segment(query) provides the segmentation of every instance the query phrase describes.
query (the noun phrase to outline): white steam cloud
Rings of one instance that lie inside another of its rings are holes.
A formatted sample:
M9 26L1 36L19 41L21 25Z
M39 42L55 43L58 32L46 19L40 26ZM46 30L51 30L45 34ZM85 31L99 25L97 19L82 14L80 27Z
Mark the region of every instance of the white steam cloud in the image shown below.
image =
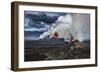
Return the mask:
M69 41L70 37L73 36L75 40L76 39L79 39L77 40L82 41L86 39L90 39L90 24L89 26L90 22L90 18L89 15L85 14L72 14L74 15L70 14L65 14L67 15L61 16L55 21L55 24L54 22L50 28L49 28L47 32L44 32L44 33L40 35L39 39L43 39L48 36L49 36L49 38L53 37L55 32L57 32L59 35L58 39L59 38L63 38L66 40L64 41Z

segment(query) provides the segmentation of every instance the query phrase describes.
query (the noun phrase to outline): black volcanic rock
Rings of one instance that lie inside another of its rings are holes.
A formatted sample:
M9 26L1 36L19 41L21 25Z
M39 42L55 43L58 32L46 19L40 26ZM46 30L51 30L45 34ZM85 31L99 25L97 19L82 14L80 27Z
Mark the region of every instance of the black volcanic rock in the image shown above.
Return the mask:
M49 39L37 40L25 40L25 44L24 42L25 46L25 48L31 48L35 46L63 46L65 44L64 39L60 38L62 39L58 38L60 39Z
M73 42L70 43L66 42L62 45L65 47L56 47L58 46L54 47L53 46L49 47L37 47L25 48L25 52L24 50L25 56L24 54L25 60L23 61L36 61L51 60L60 60L75 59L85 59L90 58L90 42L88 41L83 42L77 41ZM76 47L76 45L80 45L81 43L83 47ZM72 46L73 48L74 49L71 48ZM54 40L53 38L52 40ZM75 43L77 44L74 44Z

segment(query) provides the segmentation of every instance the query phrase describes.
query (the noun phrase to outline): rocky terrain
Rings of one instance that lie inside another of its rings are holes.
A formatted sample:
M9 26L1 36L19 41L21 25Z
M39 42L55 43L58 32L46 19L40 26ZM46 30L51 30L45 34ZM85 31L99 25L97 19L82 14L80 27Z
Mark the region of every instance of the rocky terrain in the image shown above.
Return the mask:
M25 52L24 50L25 53L24 58L25 56L24 60L25 59L24 61L36 61L51 60L63 60L67 59L65 60L70 59L83 59L90 58L90 41L87 41L81 42L77 40L76 41L68 43L69 42L64 43L63 46L54 46L44 47L46 46L42 47L44 46L41 47L41 46L29 48L25 48Z

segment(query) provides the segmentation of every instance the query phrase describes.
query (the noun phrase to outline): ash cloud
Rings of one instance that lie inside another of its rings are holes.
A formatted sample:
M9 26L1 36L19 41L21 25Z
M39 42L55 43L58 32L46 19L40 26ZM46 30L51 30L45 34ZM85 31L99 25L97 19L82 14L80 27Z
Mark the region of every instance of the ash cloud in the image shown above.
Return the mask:
M67 13L51 12L41 12L37 11L39 12L35 11L25 11L24 14L25 15L24 20L24 24L25 24L24 28L25 36L25 40L37 40L41 38L43 39L45 36L49 35L51 38L54 31L59 31L60 35L60 37L66 38L65 39L66 41L69 37L69 34L61 31L66 30L68 31L66 32L69 32L74 38L79 40L81 41L86 40L90 40L90 15L88 14L71 13ZM64 25L65 24L67 25Z

